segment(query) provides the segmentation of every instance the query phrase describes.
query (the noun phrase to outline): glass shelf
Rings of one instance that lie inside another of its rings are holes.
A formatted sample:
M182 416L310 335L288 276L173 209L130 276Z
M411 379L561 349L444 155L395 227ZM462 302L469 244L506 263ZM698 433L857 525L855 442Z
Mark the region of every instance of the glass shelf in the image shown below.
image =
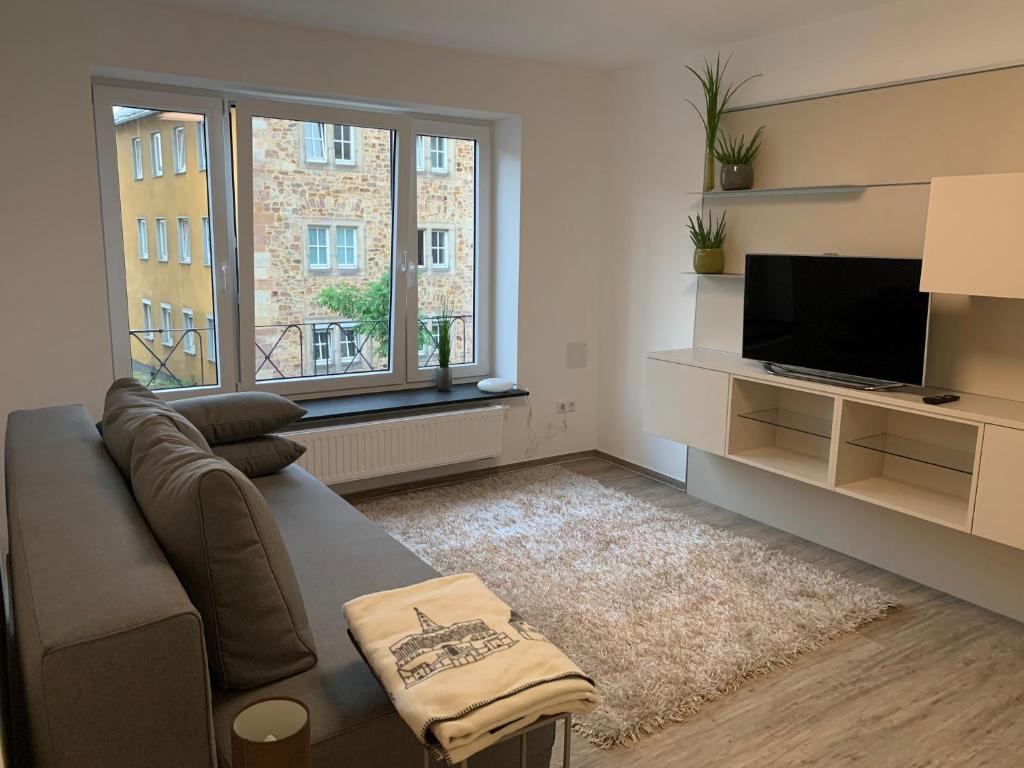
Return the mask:
M893 434L878 434L846 441L849 445L930 465L969 475L973 473L974 457L973 452L955 449Z
M698 193L687 193L694 195L702 195L707 198L744 197L757 197L778 196L844 194L848 195L859 194L865 191L867 185L824 185L820 186L763 188L757 188L742 190L715 190Z
M742 418L830 440L832 433L832 420L785 409L773 408L753 412L737 414Z

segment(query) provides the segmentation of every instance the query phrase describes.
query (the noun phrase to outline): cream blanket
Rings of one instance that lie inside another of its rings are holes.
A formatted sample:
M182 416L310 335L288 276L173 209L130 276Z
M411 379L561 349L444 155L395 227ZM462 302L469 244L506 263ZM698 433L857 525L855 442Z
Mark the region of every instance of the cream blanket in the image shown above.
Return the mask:
M601 700L592 682L570 659L501 601L472 573L434 579L405 588L365 595L345 604L343 609L351 634L399 713L423 745L430 749L434 757L456 764L546 715L563 713L582 714L591 712Z

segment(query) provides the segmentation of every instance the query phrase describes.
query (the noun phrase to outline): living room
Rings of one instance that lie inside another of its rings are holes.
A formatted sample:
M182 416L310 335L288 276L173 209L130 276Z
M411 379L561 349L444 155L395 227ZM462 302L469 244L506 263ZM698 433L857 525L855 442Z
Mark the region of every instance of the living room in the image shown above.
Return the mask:
M1024 526L1012 482L1024 424L1024 347L1013 211L1024 166L1017 136L1024 9L1004 0L822 0L541 4L188 0L154 2L35 0L0 9L5 257L3 314L9 374L0 389L6 443L4 759L7 765L459 765L487 766L746 765L1019 765L1022 747L1019 692L1024 673ZM862 315L892 328L888 359L853 349L848 366L819 357L758 352L757 305L783 261L836 299L895 281L907 297ZM448 713L522 687L548 665L561 703L517 712L518 696L486 728L466 713L461 734L411 722L430 686L464 676L467 700L445 702ZM204 529L202 482L183 490L156 476L187 457L236 480L217 507L252 513L252 529ZM201 553L172 523L186 517L224 546ZM447 638L437 669L412 666L427 638ZM488 680L484 670L521 655L521 679ZM391 589L412 602L387 639ZM297 704L247 721L242 715L266 698ZM199 578L218 556L229 598ZM870 378L868 384L801 378L810 371ZM264 570L230 571L256 547ZM73 242L59 260L39 250Z

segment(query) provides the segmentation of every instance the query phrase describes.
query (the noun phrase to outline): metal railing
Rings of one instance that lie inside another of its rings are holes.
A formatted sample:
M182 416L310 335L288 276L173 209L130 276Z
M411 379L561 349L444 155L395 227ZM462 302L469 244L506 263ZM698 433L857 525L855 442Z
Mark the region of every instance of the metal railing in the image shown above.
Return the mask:
M148 388L159 389L181 388L206 385L206 364L215 364L215 360L207 360L205 347L210 346L216 355L216 339L204 339L205 334L214 332L207 328L144 328L129 331L130 340L137 341L144 352L140 361L133 352L139 347L131 344L132 372L134 378ZM171 358L179 351L188 357L176 363L177 373L171 367ZM196 369L198 380L183 371L183 367ZM171 343L167 344L164 337L170 333ZM185 340L191 340L191 346Z

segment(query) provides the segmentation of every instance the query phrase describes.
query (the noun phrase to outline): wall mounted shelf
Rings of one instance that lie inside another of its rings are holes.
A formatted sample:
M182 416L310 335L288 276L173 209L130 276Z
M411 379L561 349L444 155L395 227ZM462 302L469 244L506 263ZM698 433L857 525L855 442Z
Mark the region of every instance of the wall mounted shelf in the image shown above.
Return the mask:
M715 278L720 277L744 277L746 273L732 272L710 273L699 273L691 271L685 271L681 274L690 275L695 275L701 277Z
M700 195L706 198L725 198L802 196L803 195L853 195L860 194L868 188L864 185L824 185L820 186L773 188L756 188L744 190L717 190L687 193L693 195Z

